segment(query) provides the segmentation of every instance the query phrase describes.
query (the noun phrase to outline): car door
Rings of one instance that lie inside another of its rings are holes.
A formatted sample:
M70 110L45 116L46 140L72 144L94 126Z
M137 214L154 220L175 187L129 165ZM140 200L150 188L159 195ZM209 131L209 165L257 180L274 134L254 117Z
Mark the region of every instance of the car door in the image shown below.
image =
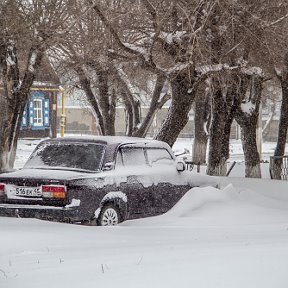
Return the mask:
M181 173L177 171L176 164L175 160L167 149L163 148L159 148L147 147L146 151L147 155L148 163L152 169L151 171L154 178L153 195L153 205L158 213L162 213L166 212L174 206L180 199L189 189L188 183L184 177L182 177Z
M152 167L149 167L146 159L144 146L134 145L125 145L120 147L117 153L115 169L118 180L120 183L120 190L127 195L128 207L129 216L132 218L140 216L148 216L153 215L153 200L152 196L150 175L149 170Z

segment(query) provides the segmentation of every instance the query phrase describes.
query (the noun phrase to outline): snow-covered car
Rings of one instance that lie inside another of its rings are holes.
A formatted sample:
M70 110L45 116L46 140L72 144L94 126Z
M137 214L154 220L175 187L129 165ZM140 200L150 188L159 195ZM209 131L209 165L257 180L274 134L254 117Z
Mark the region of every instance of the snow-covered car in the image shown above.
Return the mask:
M28 217L69 222L96 223L100 225L115 225L125 220L161 214L169 210L191 187L198 186L217 185L216 181L211 177L194 174L185 171L185 166L183 162L178 162L169 146L165 142L129 137L111 137L107 136L95 137L56 138L42 141L35 149L22 170L0 174L0 216Z

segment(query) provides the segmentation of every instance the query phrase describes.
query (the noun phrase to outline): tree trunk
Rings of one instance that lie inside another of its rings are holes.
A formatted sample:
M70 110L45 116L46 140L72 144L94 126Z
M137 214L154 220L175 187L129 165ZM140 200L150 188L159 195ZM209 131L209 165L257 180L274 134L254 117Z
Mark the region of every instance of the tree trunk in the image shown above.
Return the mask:
M279 125L278 132L278 136L276 148L274 154L274 156L284 156L285 150L286 141L288 126L288 85L287 80L288 82L288 76L287 79L281 81L282 93L282 101L281 108Z
M274 154L274 156L280 156L280 157L284 156L285 152L287 134L288 126L288 82L287 84L288 78L288 71L285 71L286 77L279 77L280 79L282 91L282 100L280 116L278 131L278 135L276 148ZM272 172L273 174L273 179L281 179L283 160L282 158L276 158L273 162Z
M254 178L261 178L260 158L257 150L256 135L256 123L251 121L245 125L242 125L242 144L244 153L245 163L245 177Z
M256 136L257 124L259 114L260 100L261 102L262 84L263 80L261 76L257 75L249 75L250 83L250 90L249 97L248 101L244 99L244 95L242 98L242 103L238 108L235 118L238 123L241 127L241 135L245 161L245 177L256 178L261 178L260 158L257 146ZM241 105L250 104L249 112L244 110Z
M114 65L111 65L110 68L114 78L117 80L121 88L121 92L122 98L126 107L126 119L126 135L130 136L137 130L139 125L141 121L140 110L140 101L135 99L129 87L129 86L123 78L123 74L126 74L122 71L121 73Z
M133 136L138 137L145 137L153 121L156 114L161 108L165 103L163 103L161 107L159 104L161 102L159 102L161 95L161 94L166 78L164 75L158 73L156 83L154 89L150 104L148 111L144 119L141 123L139 127L133 132ZM165 96L166 95L162 96L165 97Z
M130 136L132 136L134 124L133 126L133 109L132 109L130 101L129 101L123 97L124 98L125 112L125 118L126 128L125 135Z
M19 76L19 71L16 47L12 48L8 46L7 49L7 54L1 56L1 76L3 84L3 88L4 92L1 96L1 112L2 114L0 118L0 171L8 171L12 169L15 161L18 137L20 132L21 123L24 109L29 97L29 92L35 77L35 71L40 65L44 51L32 49L31 47L28 58L28 63L21 83ZM7 64L6 57L10 57L9 65Z
M226 104L221 91L220 87L217 87L213 94L212 107L212 122L210 130L209 154L209 158L207 170L208 175L222 176L226 175L226 170L223 164L227 162L223 157L222 153L222 149L225 123L226 121Z
M192 105L195 98L195 94L191 87L193 83L191 85L191 81L190 74L185 71L181 71L171 79L172 97L172 101L166 118L162 125L160 130L156 136L155 139L166 142L172 147L181 131L185 126L189 120L188 115Z
M210 96L206 95L205 86L197 91L197 97L195 103L194 132L195 130L194 136L193 151L192 156L193 154L192 162L197 163L203 164L206 163L206 157L208 138L208 133L210 122L211 109L209 101L209 97Z
M104 125L105 135L111 135L111 136L115 135L115 116L113 116L111 112L113 111L114 107L113 107L115 103L111 104L114 101L111 101L112 97L109 92L109 86L108 71L105 70L99 65L98 64L95 71L98 77L98 87L99 91L98 100L99 105L103 119ZM109 110L112 108L112 111Z
M88 101L90 104L94 112L94 116L96 116L97 121L97 125L99 128L99 132L101 135L105 135L105 129L103 117L99 107L98 103L94 94L91 88L91 84L82 67L78 66L75 70L78 76L81 86L84 91Z

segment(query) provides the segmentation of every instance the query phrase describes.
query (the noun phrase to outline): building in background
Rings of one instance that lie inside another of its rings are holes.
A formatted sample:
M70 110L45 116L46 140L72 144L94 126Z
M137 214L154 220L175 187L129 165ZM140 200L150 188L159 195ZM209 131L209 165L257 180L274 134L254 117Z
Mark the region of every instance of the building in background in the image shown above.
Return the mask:
M55 138L57 135L57 98L59 94L60 90L60 82L55 72L47 60L44 60L38 72L30 93L29 101L26 105L23 115L20 134L20 138L41 138L50 137Z

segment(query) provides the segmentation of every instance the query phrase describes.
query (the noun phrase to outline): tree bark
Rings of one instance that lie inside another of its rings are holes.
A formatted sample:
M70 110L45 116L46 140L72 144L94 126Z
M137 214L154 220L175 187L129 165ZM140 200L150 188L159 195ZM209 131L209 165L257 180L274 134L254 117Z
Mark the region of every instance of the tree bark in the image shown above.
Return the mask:
M256 137L256 125L255 121L249 121L246 125L242 125L242 144L244 153L245 165L245 177L254 178L261 178L260 158L259 155L257 148Z
M181 131L185 126L189 120L188 115L189 111L190 111L195 98L194 90L191 89L192 85L190 75L186 70L181 71L171 79L172 97L172 101L168 111L168 114L155 138L155 139L166 142L172 147Z
M113 97L113 95L110 95L109 90L109 86L108 71L103 69L98 63L97 63L95 71L98 77L98 91L99 89L98 101L101 112L103 119L104 125L105 135L111 135L111 136L115 135L115 115L113 115L113 112L115 108L114 105L115 105Z
M226 104L219 85L214 85L216 89L213 94L212 105L212 122L210 130L209 156L207 171L207 175L224 176L226 173L226 169L224 169L224 165L223 161L225 161L222 154L222 148L223 142L224 130L226 119Z
M274 156L284 156L285 151L286 141L288 126L288 77L284 77L286 78L285 79L281 78L282 99L281 109L280 116L278 132L278 136L276 148L274 154ZM288 76L288 72L287 71L287 76Z
M24 109L29 97L29 92L35 77L35 72L40 65L43 55L43 51L32 48L30 49L27 66L21 83L20 79L16 47L6 46L6 55L5 52L5 48L3 51L3 44L1 51L2 55L1 56L1 75L3 83L4 92L1 96L1 105L4 104L1 108L3 113L0 119L0 171L8 171L12 169L15 161L18 137L20 132L22 117ZM7 66L6 57L10 57L11 63Z
M198 163L202 164L206 163L206 157L208 138L208 132L209 130L211 110L209 96L206 91L205 86L197 91L197 97L195 101L195 106L194 129L195 132L194 135L193 151L192 156L193 154L192 160L194 163Z
M125 108L125 114L126 122L125 120L126 126L126 128L125 135L130 136L132 136L133 131L134 127L134 117L133 108L130 101L129 100L126 95L125 92L122 92L122 98L124 102Z
M75 69L79 79L79 81L84 91L88 101L90 104L94 112L94 116L96 116L97 121L97 125L99 128L99 132L101 135L105 135L105 129L104 120L97 101L95 96L91 88L91 84L82 67L78 66Z
M245 177L254 178L261 178L260 156L257 148L256 133L259 110L261 98L262 88L262 84L263 80L261 76L255 75L249 76L250 80L250 90L248 102L255 106L249 110L251 111L242 111L241 105L239 105L235 118L241 128L241 135L245 161ZM241 101L245 101L243 96ZM247 77L246 75L241 77Z
M285 152L287 134L288 126L288 65L282 75L278 77L280 81L281 85L282 93L282 100L280 116L278 131L278 135L277 142L274 154L274 156L278 156L280 157L284 156ZM272 170L273 178L274 179L281 179L283 160L282 158L276 158L273 162Z
M150 104L148 111L144 119L141 123L139 127L134 130L133 135L133 136L138 137L145 137L151 125L156 114L161 108L165 103L164 102L161 107L159 104L159 102L161 95L161 94L166 78L163 74L158 74Z

